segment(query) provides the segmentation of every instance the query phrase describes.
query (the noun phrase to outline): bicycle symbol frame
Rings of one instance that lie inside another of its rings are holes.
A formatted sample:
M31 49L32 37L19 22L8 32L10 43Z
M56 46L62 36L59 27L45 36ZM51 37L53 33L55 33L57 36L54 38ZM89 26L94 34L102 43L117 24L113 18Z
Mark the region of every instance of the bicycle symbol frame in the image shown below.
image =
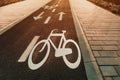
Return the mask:
M52 45L55 50L55 57L63 57L63 59L65 63L68 67L72 69L76 69L79 65L81 61L81 52L78 45L74 40L70 39L66 39L64 34L67 32L64 30L62 30L62 33L52 33L56 30L58 29L54 29L54 31L53 29L47 39L44 39L38 42L33 48L28 58L28 65L31 70L35 70L41 67L46 61L49 55L50 51L50 43ZM47 51L44 58L43 57L42 61L36 64L33 63L32 58L33 55L35 50L41 43L44 43L42 47L39 51L39 53L43 51L46 46L47 46ZM70 48L65 48L65 47L68 43L72 43L76 46L78 54L77 60L73 63L72 63L69 61L68 60L66 56L67 55L72 54L72 49ZM57 37L61 37L60 42L58 46L59 47L56 47L50 38L50 37L54 37L52 36ZM63 42L63 46L62 44Z

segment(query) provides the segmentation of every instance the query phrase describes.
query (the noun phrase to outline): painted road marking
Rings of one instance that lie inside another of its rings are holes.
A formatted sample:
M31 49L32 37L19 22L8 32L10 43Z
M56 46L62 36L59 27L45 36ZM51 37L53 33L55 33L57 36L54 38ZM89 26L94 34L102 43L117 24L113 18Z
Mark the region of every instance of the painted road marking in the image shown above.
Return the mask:
M58 4L56 4L55 7L58 7Z
M49 9L50 10L54 8L53 6L50 6Z
M44 9L48 9L49 7L47 4L44 8Z
M61 1L62 0L59 0L57 4L59 4Z
M53 9L52 12L55 12L56 10L57 9Z
M71 39L67 39L65 36L66 30L62 30L62 33L54 33L55 30L57 30L57 29L53 29L49 35L48 38L40 41L36 44L31 52L29 57L28 60L28 65L31 70L35 70L39 68L46 62L48 57L49 57L50 52L50 48L52 45L52 49L53 47L55 51L55 57L63 57L63 60L67 66L71 69L76 69L79 65L81 61L81 53L80 49L78 45L75 41ZM36 64L33 63L32 59L34 52L34 50L42 43L44 43L43 47L40 49L39 53L43 51L46 47L47 45L47 50L45 54L46 54L43 59L43 60ZM71 51L75 49L70 48L66 48L66 45L71 43L74 44L76 49L76 53L78 54L77 59L74 63L69 61L67 57L66 56L66 55L73 54L73 51ZM54 45L56 44L52 42L51 37L61 37L60 41L61 40L58 44L58 47ZM51 43L51 46L50 45Z
M51 17L50 15L45 21L44 24L48 24L49 20L50 22Z
M18 62L25 62L27 59L32 49L38 40L40 36L35 36L31 42L30 43L26 50L24 52L19 59Z
M35 20L37 20L43 17L41 17L45 12L44 11L42 12L37 16L32 18Z
M57 14L60 14L59 19L60 22L63 18L63 15L66 13L63 12L61 12Z

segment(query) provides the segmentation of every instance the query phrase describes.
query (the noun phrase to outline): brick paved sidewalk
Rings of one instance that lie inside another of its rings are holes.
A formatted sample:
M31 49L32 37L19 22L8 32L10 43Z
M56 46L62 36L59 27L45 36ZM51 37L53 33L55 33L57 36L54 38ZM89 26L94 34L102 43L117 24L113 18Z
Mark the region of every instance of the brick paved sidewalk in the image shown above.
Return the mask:
M25 18L31 14L35 11L39 9L41 7L46 4L50 1L52 0L26 0L12 4L6 6L0 7L0 35L6 31L10 28L14 26L14 25L18 23Z
M86 44L88 44L89 49L92 53L93 57L93 61L95 58L95 62L97 65L98 69L96 69L97 74L99 79L99 80L120 80L120 16L115 15L108 11L97 6L90 2L86 0L71 0L71 4L73 4L73 6L72 6L80 23L81 23L81 27L84 33L84 35L87 40ZM98 80L98 79L94 79L94 80ZM84 53L83 54L84 56Z

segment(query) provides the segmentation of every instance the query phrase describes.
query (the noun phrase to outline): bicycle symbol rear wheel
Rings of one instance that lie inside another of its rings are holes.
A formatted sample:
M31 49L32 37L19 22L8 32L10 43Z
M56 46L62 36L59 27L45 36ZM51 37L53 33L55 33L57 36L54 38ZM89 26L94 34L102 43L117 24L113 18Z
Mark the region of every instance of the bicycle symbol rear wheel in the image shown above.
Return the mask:
M33 48L29 56L28 61L28 65L31 70L35 70L41 67L46 61L49 55L50 51L50 43L46 40L42 40L38 42ZM47 50L45 54L45 57L41 60L43 61L38 62L40 63L35 64L32 59L34 53L36 48L43 43L44 44L40 50L39 48L39 53L41 53L47 45Z
M75 48L76 46L78 56L76 61L73 63L68 60L66 55L63 56L63 59L65 63L69 68L74 69L78 67L81 61L81 52L78 45L77 44L74 40L70 39L68 40L63 44L63 48L65 48L67 44L71 43L74 44Z

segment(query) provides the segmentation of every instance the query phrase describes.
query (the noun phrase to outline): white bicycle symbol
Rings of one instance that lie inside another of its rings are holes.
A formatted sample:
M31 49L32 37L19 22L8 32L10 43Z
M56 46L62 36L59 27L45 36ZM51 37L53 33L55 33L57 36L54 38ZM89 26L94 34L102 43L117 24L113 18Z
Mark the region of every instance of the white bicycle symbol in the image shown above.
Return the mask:
M65 63L68 67L72 69L76 69L79 65L81 61L81 52L78 45L77 44L74 40L70 39L66 40L65 35L63 35L67 32L64 30L62 30L62 33L52 33L57 29L54 29L54 31L53 29L47 39L42 40L37 43L33 48L29 56L28 61L28 65L31 70L35 70L41 67L46 61L49 55L50 51L50 42L51 44L55 50L55 57L63 57L63 59ZM33 58L33 53L34 53L36 48L40 45L43 44L42 48L39 50L39 54L40 53L47 47L47 50L45 56L42 60L41 62L37 63L38 64L33 63L32 56ZM67 44L70 44L68 43L73 43L75 46L77 51L77 55L78 55L77 59L74 63L69 61L68 60L66 56L67 55L72 54L72 49L70 48L65 48ZM56 47L50 38L51 36L54 37L52 36L57 37L61 37L60 42L58 46L59 47Z

